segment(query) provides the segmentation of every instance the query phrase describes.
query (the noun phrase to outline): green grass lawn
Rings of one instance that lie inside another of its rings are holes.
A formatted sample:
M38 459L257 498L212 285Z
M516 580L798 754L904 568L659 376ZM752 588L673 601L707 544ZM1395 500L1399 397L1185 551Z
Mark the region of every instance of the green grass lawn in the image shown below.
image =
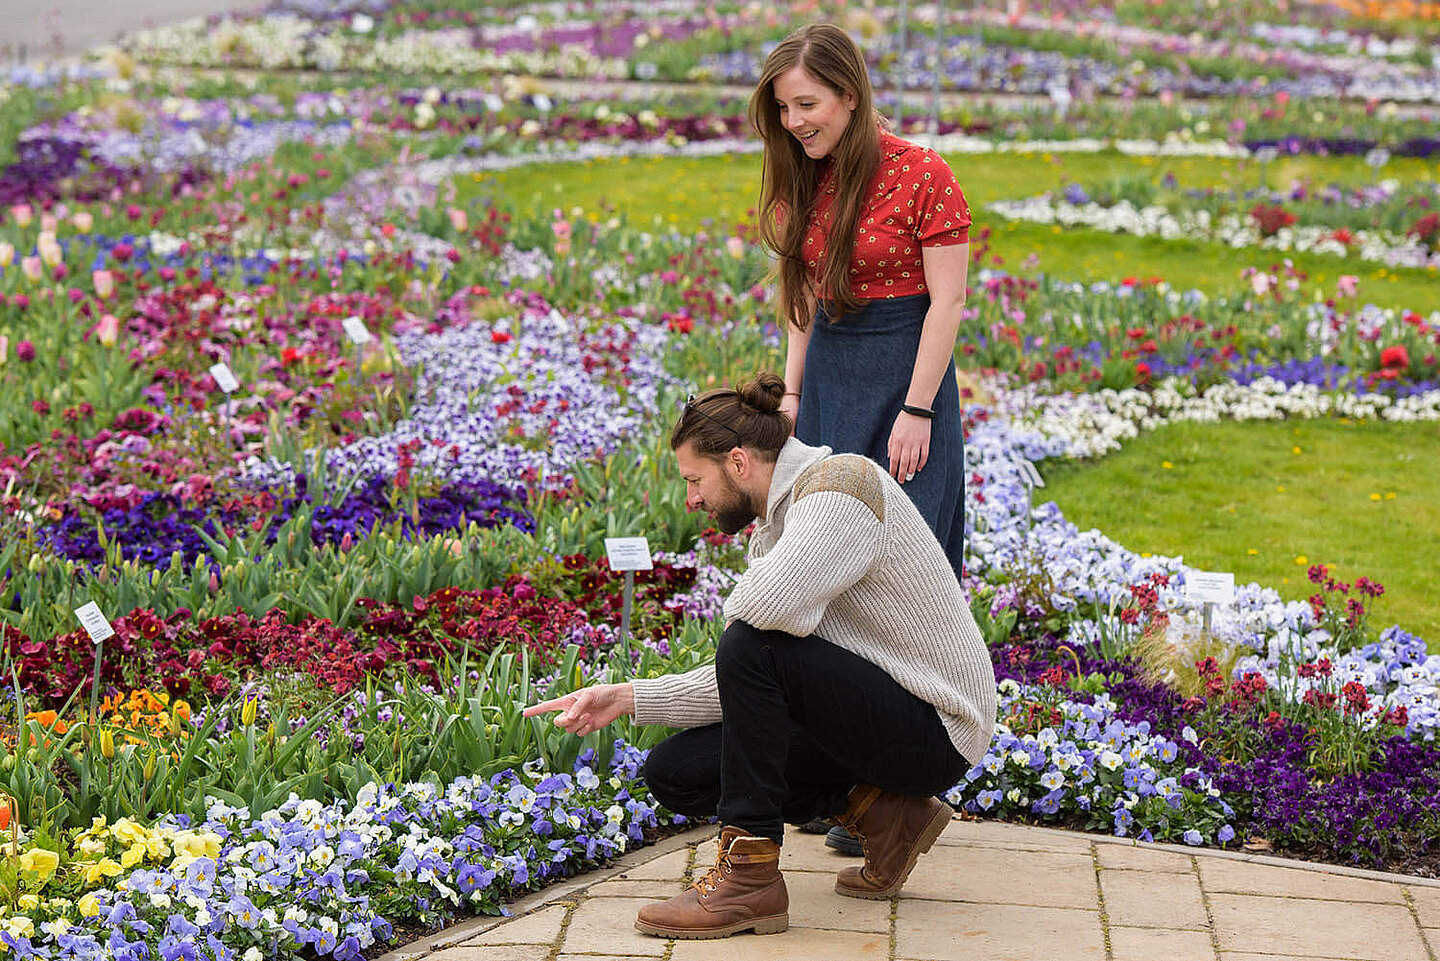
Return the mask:
M1172 424L1128 443L1121 451L1087 464L1054 463L1043 470L1047 486L1036 498L1051 498L1081 530L1097 528L1132 551L1183 556L1188 564L1206 570L1235 572L1237 583L1255 582L1277 589L1285 598L1302 600L1314 591L1306 578L1307 564L1324 563L1346 582L1363 574L1386 585L1386 595L1374 603L1372 629L1396 623L1427 638L1433 650L1440 650L1440 598L1435 589L1435 560L1431 553L1440 521L1440 424L1402 424L1324 419L1271 423Z
M984 204L1060 188L1067 182L1092 183L1148 171L1158 178L1171 172L1182 185L1199 187L1259 181L1259 165L1206 158L1128 158L1114 155L957 155L948 157L971 203L977 223L993 229L987 264L1030 277L1042 272L1065 280L1120 280L1129 276L1160 276L1175 288L1220 293L1235 289L1245 268L1279 263L1285 255L1259 250L1234 250L1217 244L1144 238L1005 221L985 216ZM642 229L693 231L752 220L758 192L760 159L754 154L706 158L632 158L559 165L540 165L471 177L459 182L459 202L495 203L522 212L582 209L587 215L603 219L619 215ZM1310 277L1305 294L1330 295L1339 274L1360 276L1360 298L1383 306L1428 311L1440 309L1440 271L1387 268L1375 264L1320 255L1290 254L1289 258ZM1272 163L1265 178L1274 185L1296 177L1364 183L1372 174L1358 159L1306 157ZM1434 179L1438 166L1417 161L1393 161L1386 174Z

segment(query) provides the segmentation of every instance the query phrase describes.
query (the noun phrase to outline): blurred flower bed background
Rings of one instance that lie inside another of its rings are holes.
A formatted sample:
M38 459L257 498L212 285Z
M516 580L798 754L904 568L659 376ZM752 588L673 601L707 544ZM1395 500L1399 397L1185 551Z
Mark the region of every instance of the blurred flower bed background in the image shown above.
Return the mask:
M371 1L278 4L266 13L145 29L72 64L14 65L0 88L0 636L5 656L0 828L18 839L0 865L0 942L24 957L359 957L467 912L498 912L515 895L596 865L684 821L654 804L640 775L645 750L666 733L623 723L581 740L519 714L524 705L592 682L690 669L712 655L720 602L742 565L743 546L687 514L666 436L685 395L780 363L783 351L753 216L759 162L743 103L767 47L801 22L834 18L864 43L885 110L952 162L975 210L969 302L957 350L968 408L967 589L1003 683L996 741L949 797L966 812L1158 840L1247 849L1432 875L1439 792L1440 661L1426 642L1440 623L1417 546L1433 538L1440 389L1435 123L1440 101L1440 13L1421 3L1400 20L1363 5L1134 3L977 3L937 24L915 11L901 53L897 5L814 2L488 7ZM633 623L621 636L622 580L605 563L604 538L645 534L656 568L637 576ZM1207 611L1188 595L1190 545L1210 565L1245 572L1233 600ZM1109 537L1138 510L1164 516L1168 548ZM1278 515L1275 544L1224 527L1256 510ZM1280 494L1343 471L1347 500ZM93 601L116 632L96 644L74 613ZM1297 431L1282 467L1261 437L1276 421ZM1308 438L1342 426L1355 462ZM1258 482L1209 491L1204 466ZM1368 554L1341 535L1373 528ZM1238 433L1207 450L1219 422Z

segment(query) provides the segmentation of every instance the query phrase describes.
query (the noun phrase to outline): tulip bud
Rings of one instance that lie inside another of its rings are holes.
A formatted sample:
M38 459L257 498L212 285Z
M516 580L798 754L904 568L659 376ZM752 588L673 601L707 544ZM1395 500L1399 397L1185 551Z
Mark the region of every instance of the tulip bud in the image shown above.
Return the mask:
M53 232L42 231L37 238L37 254L45 266L53 267L60 263L63 258L63 252L57 241Z
M109 728L100 729L99 736L100 751L103 757L107 759L113 759L115 752L114 734Z
M115 286L115 279L110 270L94 270L92 274L92 281L96 296L102 300L106 300L113 294Z
M154 776L157 762L155 753L153 751L149 753L143 769L143 776L144 780L149 781Z
M241 716L242 724L247 728L253 726L258 706L258 698L252 696L246 698L242 707Z
M72 216L71 221L74 227L82 234L88 234L93 226L93 215L87 211L78 211Z
M745 248L744 240L737 236L732 236L726 239L726 249L730 256L735 259L740 259L744 256Z
M468 218L465 211L455 207L450 207L447 211L451 225L455 231L462 233L468 229Z
M96 327L96 335L101 344L108 347L114 346L118 338L119 326L118 320L114 315L104 314Z
M7 267L13 262L15 253L14 245L7 242L0 242L0 267Z

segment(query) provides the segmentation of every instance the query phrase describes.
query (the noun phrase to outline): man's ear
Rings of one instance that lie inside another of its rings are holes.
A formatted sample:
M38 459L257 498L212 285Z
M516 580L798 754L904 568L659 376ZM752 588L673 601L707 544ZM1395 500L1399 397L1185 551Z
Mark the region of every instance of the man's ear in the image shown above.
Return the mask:
M735 446L728 452L727 469L734 470L737 478L742 480L747 477L751 466L751 461L749 453L743 446Z

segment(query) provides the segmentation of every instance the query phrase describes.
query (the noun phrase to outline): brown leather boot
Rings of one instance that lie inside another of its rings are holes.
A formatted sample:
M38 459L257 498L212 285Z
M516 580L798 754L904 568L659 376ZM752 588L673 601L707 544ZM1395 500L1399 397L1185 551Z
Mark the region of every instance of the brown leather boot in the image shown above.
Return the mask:
M788 929L788 894L779 867L780 845L766 838L749 836L742 829L726 826L721 831L717 861L708 873L697 879L681 894L665 902L647 905L640 910L634 927L645 934L674 939L716 939L750 929L756 934L780 933Z
M929 850L951 819L953 812L948 805L932 796L909 796L886 792L875 786L858 784L850 793L847 811L835 820L861 839L865 860L863 867L846 867L836 876L835 891L841 895L866 899L888 899L900 890L921 854Z

